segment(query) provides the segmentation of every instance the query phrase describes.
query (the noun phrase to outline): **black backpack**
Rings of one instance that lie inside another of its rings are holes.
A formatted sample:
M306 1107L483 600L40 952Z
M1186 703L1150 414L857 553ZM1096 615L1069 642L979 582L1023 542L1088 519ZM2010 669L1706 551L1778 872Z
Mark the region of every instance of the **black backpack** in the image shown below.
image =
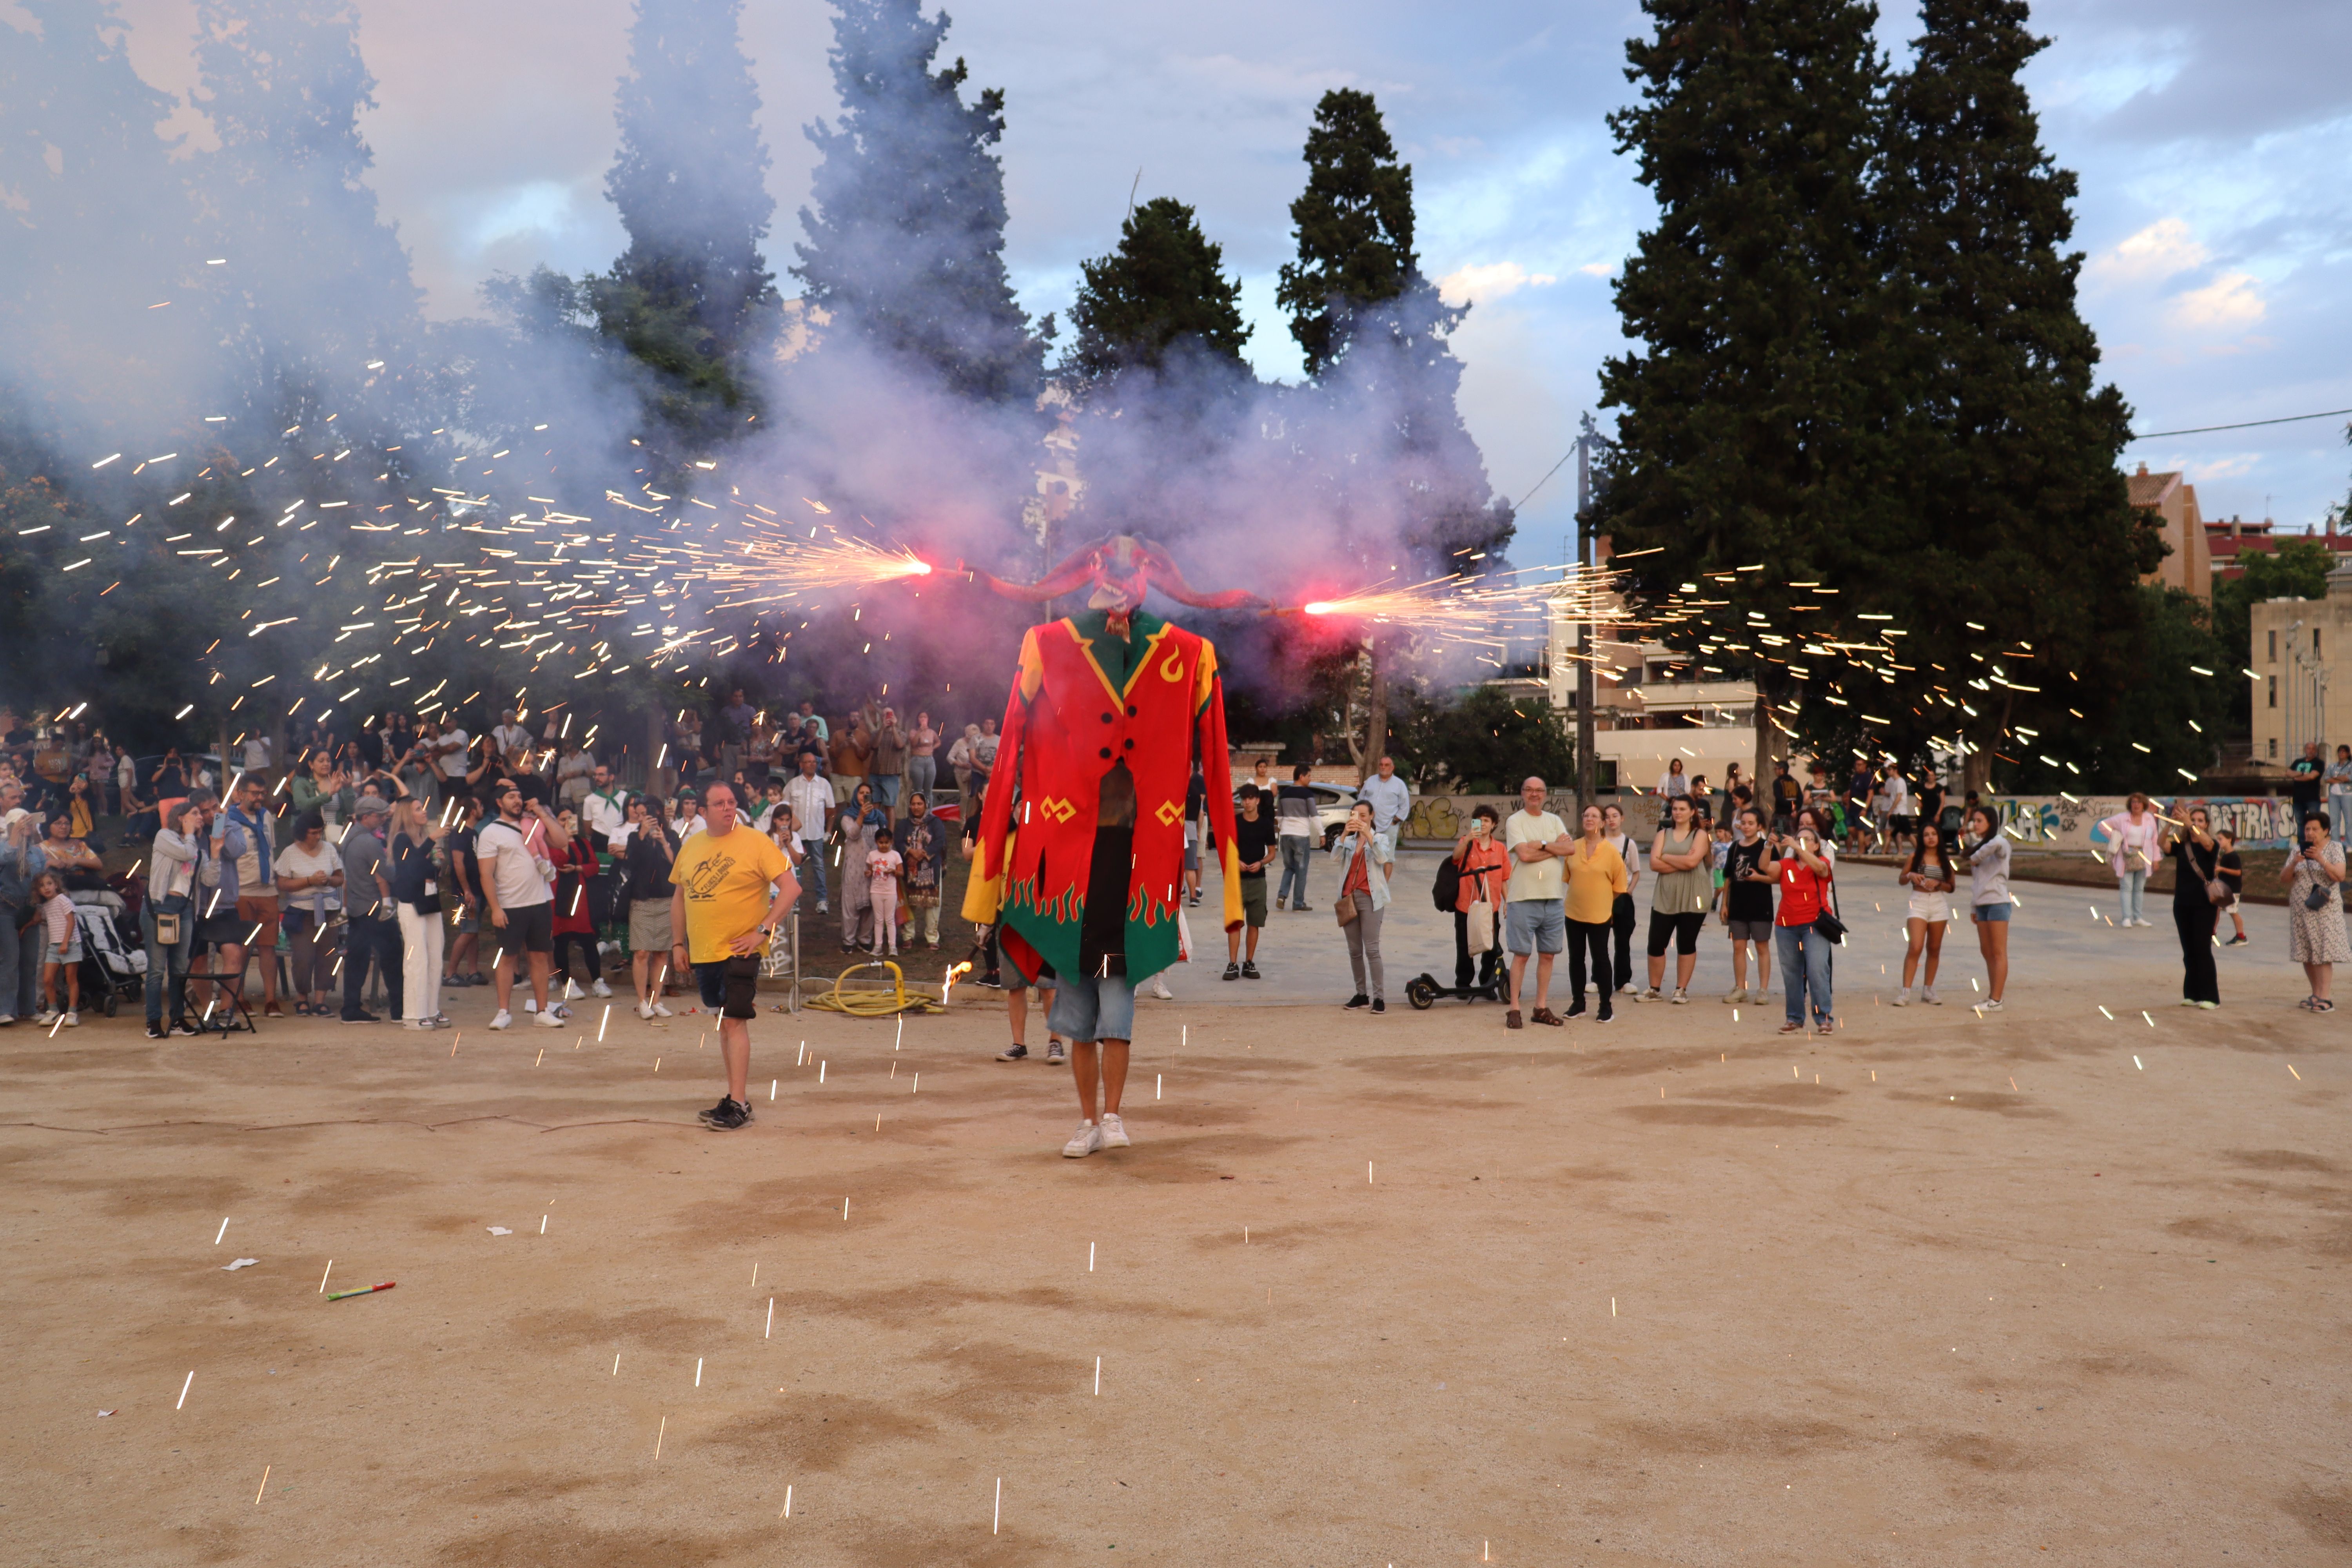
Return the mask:
M1454 857L1449 854L1442 859L1433 882L1432 894L1433 907L1440 912L1453 912L1455 909L1462 872Z

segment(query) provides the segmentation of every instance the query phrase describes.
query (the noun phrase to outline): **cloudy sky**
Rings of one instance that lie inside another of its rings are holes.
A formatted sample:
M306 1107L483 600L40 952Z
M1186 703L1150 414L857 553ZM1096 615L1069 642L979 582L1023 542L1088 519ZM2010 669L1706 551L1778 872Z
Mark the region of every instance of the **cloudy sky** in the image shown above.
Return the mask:
M1463 403L1497 488L1517 500L1559 458L1619 338L1610 296L1613 271L1651 210L1628 161L1613 153L1603 116L1626 100L1622 46L1642 17L1625 0L1444 8L1390 0L1196 0L1181 6L1050 0L962 0L948 47L971 60L974 82L1007 89L1008 261L1033 311L1067 308L1079 258L1108 249L1131 187L1191 202L1244 282L1254 360L1266 375L1296 376L1298 361L1272 300L1275 270L1290 251L1286 208L1304 179L1298 153L1316 98L1340 84L1375 92L1416 175L1424 265L1476 306L1455 342L1467 368ZM2030 73L2048 148L2081 178L2076 243L2087 255L2083 304L2144 432L2352 408L2352 4L2326 0L2049 0L2035 25L2054 40ZM464 315L490 271L603 267L621 246L600 185L613 152L612 98L625 62L630 0L357 0L381 108L366 119L383 211L396 222L436 314ZM2341 419L2142 442L2128 457L2193 477L2206 513L2314 523L2352 487ZM832 109L824 0L749 0L743 26L763 93L780 222L769 255L783 271L812 159L800 128ZM123 0L135 62L152 83L185 96L192 0ZM1553 558L1573 500L1563 470L1524 511L1520 560ZM1881 30L1898 59L1916 18L1897 7Z

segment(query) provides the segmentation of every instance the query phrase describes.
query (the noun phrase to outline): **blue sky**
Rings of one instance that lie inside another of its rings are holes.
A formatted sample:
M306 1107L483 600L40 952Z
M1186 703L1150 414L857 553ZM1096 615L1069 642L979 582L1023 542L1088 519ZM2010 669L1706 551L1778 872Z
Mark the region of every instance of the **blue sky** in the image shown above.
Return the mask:
M1424 265L1475 307L1455 344L1466 365L1463 406L1497 489L1517 500L1557 460L1594 397L1599 362L1621 347L1610 291L1613 272L1651 209L1603 121L1627 97L1622 48L1643 17L1619 0L1440 8L1381 0L1105 5L1069 0L974 0L954 7L949 50L969 58L975 83L1007 89L1008 263L1033 311L1066 308L1081 258L1108 249L1139 169L1141 194L1190 201L1244 284L1254 360L1267 375L1296 375L1298 362L1273 301L1274 271L1291 251L1286 208L1304 178L1298 151L1317 97L1340 84L1375 92L1415 173ZM2054 41L2030 71L2047 148L2081 178L2076 247L2087 253L2083 305L2142 430L2158 431L2352 406L2352 6L2336 0L2055 0L2036 9L2035 26ZM604 266L621 244L600 185L613 150L612 89L625 65L628 0L357 0L381 107L366 120L383 212L396 222L436 314L464 314L490 270ZM2352 455L2338 420L2140 443L2127 458L2189 472L2208 516L2274 516L2288 528L2315 524L2352 489ZM832 110L823 0L750 0L744 35L761 86L780 221L769 254L782 271L812 161L800 127ZM156 86L185 93L190 0L126 0L134 60ZM1565 470L1525 510L1519 560L1556 559L1572 500ZM1916 20L1897 6L1880 28L1898 59Z

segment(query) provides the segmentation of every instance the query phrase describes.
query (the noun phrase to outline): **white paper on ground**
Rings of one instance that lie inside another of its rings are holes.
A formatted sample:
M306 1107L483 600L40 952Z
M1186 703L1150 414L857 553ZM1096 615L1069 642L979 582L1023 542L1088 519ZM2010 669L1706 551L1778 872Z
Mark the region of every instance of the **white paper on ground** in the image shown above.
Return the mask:
M502 1226L488 1226L488 1233L494 1236L502 1236L513 1234L509 1228Z
M224 1267L224 1271L233 1271L247 1267L257 1265L259 1260L255 1258L237 1258L230 1264Z

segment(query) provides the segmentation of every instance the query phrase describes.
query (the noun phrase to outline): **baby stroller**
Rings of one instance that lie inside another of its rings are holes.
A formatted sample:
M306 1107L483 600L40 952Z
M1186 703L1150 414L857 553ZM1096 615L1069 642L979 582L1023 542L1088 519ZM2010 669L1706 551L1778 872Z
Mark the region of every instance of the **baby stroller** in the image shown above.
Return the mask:
M79 975L83 1005L98 1005L107 1017L116 1016L121 998L140 994L145 979L146 955L143 947L127 943L110 910L101 904L79 903L75 910L83 952Z

